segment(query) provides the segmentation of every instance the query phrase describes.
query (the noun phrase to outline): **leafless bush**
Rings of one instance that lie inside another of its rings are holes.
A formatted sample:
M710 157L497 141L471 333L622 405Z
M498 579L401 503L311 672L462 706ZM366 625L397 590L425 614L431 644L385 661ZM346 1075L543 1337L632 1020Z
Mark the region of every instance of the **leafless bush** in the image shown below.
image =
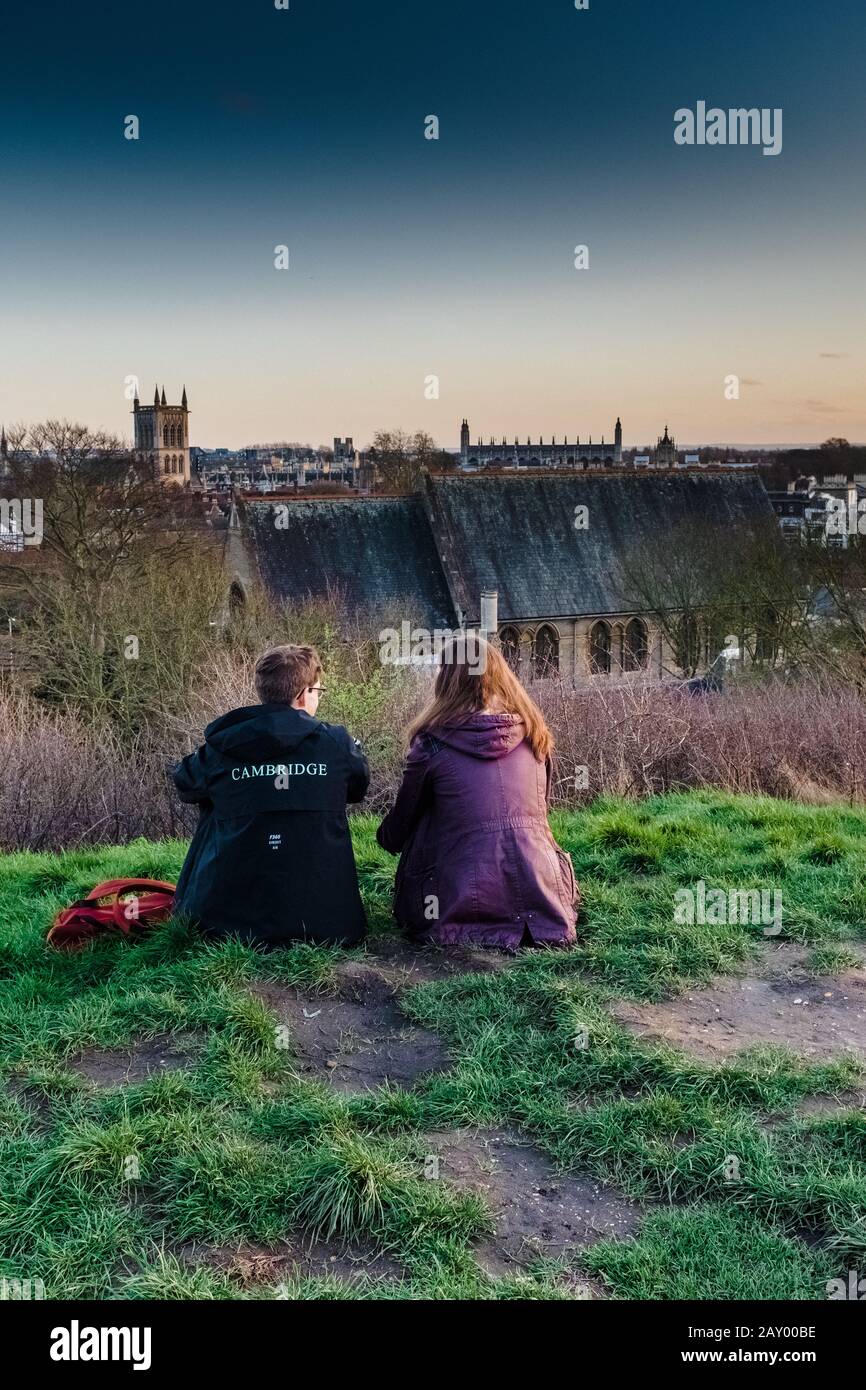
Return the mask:
M0 756L4 775L0 788L0 843L4 848L37 850L97 843L123 843L141 835L177 835L186 833L190 819L169 792L159 751L144 739L132 747L107 722L103 728L85 725L72 715L45 709L26 694L0 694Z
M675 686L643 685L575 690L556 680L537 683L532 690L557 736L557 772L554 793L559 805L580 804L603 792L638 797L677 789L715 787L745 793L774 795L805 801L864 801L866 791L866 706L854 691L814 684L746 686L726 694L692 695Z
M531 688L552 726L557 742L554 802L561 807L580 807L602 792L637 797L678 789L716 787L744 793L769 794L807 802L866 802L866 705L847 689L804 685L735 688L725 695L692 696L670 686L644 685L575 689L557 680L537 681ZM189 834L196 813L177 802L168 775L169 766L200 742L205 725L228 709L254 702L253 657L227 647L209 658L186 708L143 728L132 742L107 721L100 725L43 705L25 693L0 693L0 757L5 772L0 790L0 844L7 848L47 849ZM425 693L430 678L405 668L384 668L370 661L369 642L362 647L344 649L338 671L327 679L327 705L321 717L347 725L364 744L374 776L364 809L380 813L390 805L400 780L404 729Z

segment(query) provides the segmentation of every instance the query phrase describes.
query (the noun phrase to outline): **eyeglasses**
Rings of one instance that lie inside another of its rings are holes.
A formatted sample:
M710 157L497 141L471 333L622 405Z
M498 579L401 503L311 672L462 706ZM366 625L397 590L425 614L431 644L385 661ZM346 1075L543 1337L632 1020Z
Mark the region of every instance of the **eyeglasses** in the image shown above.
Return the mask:
M322 694L326 693L326 688L320 685L307 687L309 693L314 693Z

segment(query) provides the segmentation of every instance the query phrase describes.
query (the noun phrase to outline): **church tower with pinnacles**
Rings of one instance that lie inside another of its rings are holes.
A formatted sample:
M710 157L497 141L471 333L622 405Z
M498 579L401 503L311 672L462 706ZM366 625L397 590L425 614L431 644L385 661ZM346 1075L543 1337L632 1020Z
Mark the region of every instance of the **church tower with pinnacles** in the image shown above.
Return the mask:
M656 468L669 470L677 467L678 456L676 442L669 434L668 426L666 424L664 435L658 438L656 449Z
M164 389L155 388L153 406L141 406L137 394L133 406L135 451L139 456L155 463L159 479L164 482L183 485L190 482L190 461L187 393L184 385L180 405L168 405Z

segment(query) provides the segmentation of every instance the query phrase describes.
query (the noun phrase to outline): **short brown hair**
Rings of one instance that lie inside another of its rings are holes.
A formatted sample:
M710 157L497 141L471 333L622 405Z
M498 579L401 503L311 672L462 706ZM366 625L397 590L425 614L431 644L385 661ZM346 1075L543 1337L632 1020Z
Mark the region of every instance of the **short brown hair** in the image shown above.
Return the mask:
M255 684L258 697L263 704L272 703L291 704L306 688L314 684L322 674L322 665L318 654L314 647L303 645L285 644L269 649L259 658L255 667Z

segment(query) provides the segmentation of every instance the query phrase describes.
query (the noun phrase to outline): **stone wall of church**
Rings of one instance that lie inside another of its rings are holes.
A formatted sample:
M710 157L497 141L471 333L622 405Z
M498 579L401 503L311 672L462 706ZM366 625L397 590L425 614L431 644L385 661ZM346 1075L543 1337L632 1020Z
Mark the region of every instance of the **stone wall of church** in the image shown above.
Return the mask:
M621 463L621 451L613 445L538 445L474 445L461 452L461 464L469 467L488 466L513 467L519 465L527 467L550 468L597 468L612 467Z
M527 622L499 624L500 645L506 654L513 650L516 636L519 674L525 678L542 670L546 653L553 649L557 655L556 667L561 675L579 685L592 685L609 681L639 682L648 679L661 679L675 670L670 644L655 624L645 618L641 618L646 634L646 658L642 663L629 660L626 642L627 627L635 615L623 614L600 619L585 617L566 619L541 618ZM610 641L609 670L595 671L592 660L592 630L599 621L605 624Z

